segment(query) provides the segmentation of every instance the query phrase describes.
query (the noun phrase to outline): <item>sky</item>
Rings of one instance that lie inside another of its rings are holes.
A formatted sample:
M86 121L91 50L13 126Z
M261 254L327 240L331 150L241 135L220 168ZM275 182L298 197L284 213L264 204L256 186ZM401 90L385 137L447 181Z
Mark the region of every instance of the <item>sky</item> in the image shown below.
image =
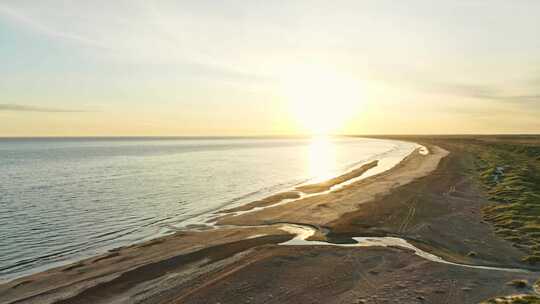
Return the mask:
M540 0L476 0L434 1L430 0L272 1L265 0L235 1L158 1L146 0L112 1L0 0L0 136L121 136L144 135L160 136L253 135L283 135L325 133L348 134L425 134L540 133Z

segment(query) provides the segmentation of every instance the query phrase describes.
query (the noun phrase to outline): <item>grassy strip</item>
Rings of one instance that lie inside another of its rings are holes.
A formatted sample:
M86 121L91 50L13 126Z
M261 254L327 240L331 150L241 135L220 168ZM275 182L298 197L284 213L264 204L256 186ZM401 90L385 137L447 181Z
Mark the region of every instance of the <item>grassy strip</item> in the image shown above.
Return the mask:
M513 296L491 299L485 302L482 303L485 304L489 304L493 303L500 304L540 304L540 298L536 296L532 295L522 295L520 296Z
M536 295L524 294L517 294L519 295L514 295L502 297L493 298L487 301L480 303L483 304L495 304L493 303L502 304L540 304L540 297ZM523 289L528 287L528 282L525 280L515 280L508 283L518 289ZM538 290L539 285L540 281L537 281L534 285L533 289Z
M486 187L490 200L498 202L483 209L485 219L494 225L498 235L511 242L528 253L522 260L533 265L540 262L540 147L515 144L484 144L470 145L477 157L476 162L479 178Z

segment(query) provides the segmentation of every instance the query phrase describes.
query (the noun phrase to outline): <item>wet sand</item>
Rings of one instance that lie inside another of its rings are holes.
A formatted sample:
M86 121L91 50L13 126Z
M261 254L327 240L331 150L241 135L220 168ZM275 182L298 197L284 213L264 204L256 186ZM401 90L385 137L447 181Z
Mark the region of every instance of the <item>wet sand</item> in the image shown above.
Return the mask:
M271 206L279 203L284 200L297 199L302 196L297 192L291 191L279 193L265 198L261 200L256 201L234 208L228 209L223 212L228 213L243 211L247 211L251 210L255 208L259 208Z
M465 173L470 166L470 157L457 146L438 138L405 138L426 145L431 153L423 156L417 151L389 171L346 186L334 192L312 196L273 206L280 198L255 203L236 216L232 214L220 216L214 229L199 231L184 231L145 243L118 249L104 255L16 280L0 286L0 303L398 303L476 303L495 296L532 292L531 288L518 289L507 284L510 280L523 279L533 283L540 275L519 260L524 253L496 236L491 227L482 220L480 210L487 202L481 190ZM304 224L318 231L311 239L335 242L351 242L351 238L364 236L399 237L421 249L455 263L527 269L532 271L521 273L470 268L430 261L419 256L409 249L398 247L382 247L294 246L278 245L293 239L295 235L283 228L284 223Z
M308 193L309 194L322 192L330 190L334 186L338 185L350 180L361 176L370 169L374 168L378 165L378 161L376 160L369 163L363 165L358 168L346 173L342 175L320 183L306 185L297 187L296 189L304 193Z

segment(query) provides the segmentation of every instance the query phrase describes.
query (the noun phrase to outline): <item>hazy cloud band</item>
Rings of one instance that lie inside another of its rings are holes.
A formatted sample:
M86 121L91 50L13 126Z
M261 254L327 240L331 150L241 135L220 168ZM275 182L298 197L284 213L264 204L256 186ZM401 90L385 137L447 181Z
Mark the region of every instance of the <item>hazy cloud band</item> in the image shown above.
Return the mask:
M68 113L89 112L93 112L91 111L80 110L70 109L66 109L52 108L33 106L28 105L6 104L0 104L0 111L26 112L33 112L56 113Z

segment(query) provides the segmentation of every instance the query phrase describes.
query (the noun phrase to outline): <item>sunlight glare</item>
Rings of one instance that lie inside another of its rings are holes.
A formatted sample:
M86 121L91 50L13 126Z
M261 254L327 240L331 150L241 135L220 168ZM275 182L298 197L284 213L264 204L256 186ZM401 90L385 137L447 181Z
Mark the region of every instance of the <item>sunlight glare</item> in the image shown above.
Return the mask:
M329 179L333 177L337 170L336 147L335 145L328 136L317 136L313 138L309 147L309 175L312 179L310 182L318 183Z
M284 78L283 85L286 98L290 108L291 113L303 132L316 135L326 135L336 132L357 112L361 102L361 87L359 82L353 78L344 74L328 68L314 67L293 68Z

